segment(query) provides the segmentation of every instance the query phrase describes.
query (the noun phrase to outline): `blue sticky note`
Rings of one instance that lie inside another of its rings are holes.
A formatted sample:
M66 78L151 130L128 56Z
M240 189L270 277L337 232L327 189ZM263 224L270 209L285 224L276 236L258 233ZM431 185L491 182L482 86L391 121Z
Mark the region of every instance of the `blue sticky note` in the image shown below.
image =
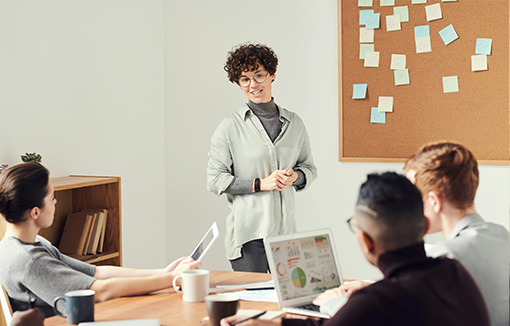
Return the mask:
M365 25L367 29L376 29L380 27L380 13L375 13L369 16L367 23Z
M367 84L353 84L353 94L352 98L355 99L364 99L366 98L367 88Z
M373 123L385 123L385 118L386 112L382 111L379 111L377 107L372 107L371 110L371 115L370 122Z
M445 45L447 45L459 38L452 24L451 24L439 31L439 35L440 35Z
M359 13L359 24L362 25L366 25L369 20L370 17L374 14L374 10L360 10Z
M421 26L416 26L414 27L415 33L415 38L428 37L430 37L430 30L429 25L419 25Z
M476 41L476 48L475 53L478 54L491 55L492 41L492 39L482 38L477 38Z

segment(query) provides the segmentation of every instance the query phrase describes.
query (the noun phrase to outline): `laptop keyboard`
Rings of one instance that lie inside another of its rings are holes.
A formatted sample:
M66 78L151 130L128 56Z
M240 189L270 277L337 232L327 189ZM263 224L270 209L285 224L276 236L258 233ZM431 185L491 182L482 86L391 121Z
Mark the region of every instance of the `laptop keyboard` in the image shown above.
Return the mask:
M315 311L319 312L320 311L320 307L319 306L312 303L303 305L299 306L294 307L296 308L308 310Z

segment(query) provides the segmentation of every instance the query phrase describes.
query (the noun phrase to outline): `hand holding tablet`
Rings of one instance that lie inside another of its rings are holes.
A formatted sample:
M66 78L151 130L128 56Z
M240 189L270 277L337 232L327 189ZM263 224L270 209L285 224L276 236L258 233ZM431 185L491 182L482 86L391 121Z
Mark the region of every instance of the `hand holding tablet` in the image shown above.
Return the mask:
M206 253L214 242L218 237L219 234L218 229L216 222L214 222L206 233L202 239L198 244L190 256L192 258L196 261L201 260L202 258Z

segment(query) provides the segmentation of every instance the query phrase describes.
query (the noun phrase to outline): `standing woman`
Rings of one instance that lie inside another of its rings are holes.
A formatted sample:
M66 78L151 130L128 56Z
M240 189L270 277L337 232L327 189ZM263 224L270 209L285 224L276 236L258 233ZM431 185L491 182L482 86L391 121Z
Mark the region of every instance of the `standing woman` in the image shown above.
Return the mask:
M226 231L225 244L227 257L235 271L268 272L268 265L263 243L263 239L269 236L292 233L296 231L294 194L293 187L297 192L306 188L317 178L317 172L313 160L308 136L304 125L298 115L277 105L272 96L272 84L276 77L277 57L271 48L260 44L243 44L229 52L227 61L224 67L230 81L237 84L247 97L247 103L231 115L223 119L212 136L207 170L208 190L218 195L225 193L231 210L226 220Z

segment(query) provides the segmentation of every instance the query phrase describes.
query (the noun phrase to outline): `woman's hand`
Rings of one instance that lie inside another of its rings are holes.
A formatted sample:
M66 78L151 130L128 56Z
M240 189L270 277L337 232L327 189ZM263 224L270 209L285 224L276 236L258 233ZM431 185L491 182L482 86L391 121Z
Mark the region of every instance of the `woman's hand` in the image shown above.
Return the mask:
M167 266L166 269L167 272L172 272L175 276L179 275L184 271L193 269L197 269L202 265L202 261L195 261L193 258L189 257L181 257ZM169 268L174 268L170 271ZM177 264L174 266L172 265Z
M177 267L180 262L188 258L189 257L183 257L179 258L170 263L164 270L164 272L170 272L174 271L176 267Z
M281 191L286 188L292 185L296 181L298 177L298 173L289 168L284 170L276 170L269 175L268 177L261 179L261 191L269 191L276 190Z
M315 298L313 301L314 304L320 306L324 304L326 302L333 299L341 297L347 297L349 296L348 292L340 287L332 289L331 289L324 292Z

